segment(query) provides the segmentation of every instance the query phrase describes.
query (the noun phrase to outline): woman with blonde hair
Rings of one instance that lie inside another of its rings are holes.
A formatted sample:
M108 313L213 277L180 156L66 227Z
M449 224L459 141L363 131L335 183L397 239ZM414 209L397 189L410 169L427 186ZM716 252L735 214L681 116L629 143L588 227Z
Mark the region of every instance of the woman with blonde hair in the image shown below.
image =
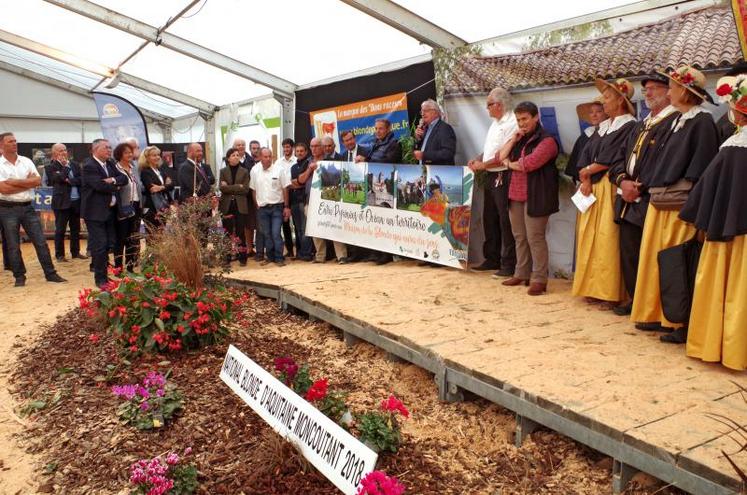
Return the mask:
M696 229L678 218L689 192L718 151L719 141L718 131L711 114L701 107L705 101L714 102L704 88L706 78L701 72L689 66L682 66L671 72L662 74L669 78L669 93L671 104L681 113L672 123L669 131L664 140L648 184L641 184L650 193L650 205L647 210L642 238L635 296L633 302L631 317L637 329L647 331L667 331L677 328L671 333L661 337L661 341L673 343L686 343L687 329L667 320L662 309L658 260L658 254L661 250L681 244L694 237Z
M620 262L619 227L614 221L614 210L615 190L608 178L608 170L625 159L625 143L635 126L635 108L631 102L634 90L632 84L623 78L610 82L597 79L596 86L602 96L604 112L609 118L600 123L597 130L585 146L577 166L581 193L586 196L593 194L596 200L585 212L579 215L577 224L576 265L572 291L573 296L585 296L589 302L605 301L609 307L626 299Z
M144 189L144 218L148 231L158 228L161 224L158 213L168 208L171 203L171 197L169 193L175 188L171 178L162 172L160 168L162 163L161 154L161 150L155 146L148 146L142 151L138 162L142 184Z
M717 93L723 101L729 102L731 108L730 119L740 130L722 144L720 150L695 186L680 214L680 219L692 224L706 235L701 252L695 279L693 303L690 314L686 351L688 356L711 362L720 362L726 367L738 370L747 369L747 266L747 196L744 192L747 187L747 74L736 77L726 76L717 82Z

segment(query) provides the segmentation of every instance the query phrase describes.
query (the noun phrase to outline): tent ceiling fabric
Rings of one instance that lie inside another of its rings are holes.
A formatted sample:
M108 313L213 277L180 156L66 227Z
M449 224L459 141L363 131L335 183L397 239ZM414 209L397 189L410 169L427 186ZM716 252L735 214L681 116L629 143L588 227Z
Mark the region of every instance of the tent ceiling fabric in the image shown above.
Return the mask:
M412 57L430 54L431 47L339 0L315 0L311 3L292 0L202 0L168 28L166 32L298 85L302 85ZM116 67L143 43L141 38L42 0L0 0L0 29L19 35L109 67ZM458 5L445 0L393 0L399 5L457 37L473 42L517 30L632 3L628 0L598 0L592 3L578 1L534 0L531 4L461 0ZM165 47L150 44L123 66L122 71L165 87L220 105L271 94L270 89ZM154 27L162 26L188 4L189 0L95 0L95 4ZM186 107L157 97L140 95L139 101L145 108L171 116L182 113ZM72 83L89 89L100 80L89 76ZM657 1L640 2L643 9ZM385 0L364 2L374 4Z

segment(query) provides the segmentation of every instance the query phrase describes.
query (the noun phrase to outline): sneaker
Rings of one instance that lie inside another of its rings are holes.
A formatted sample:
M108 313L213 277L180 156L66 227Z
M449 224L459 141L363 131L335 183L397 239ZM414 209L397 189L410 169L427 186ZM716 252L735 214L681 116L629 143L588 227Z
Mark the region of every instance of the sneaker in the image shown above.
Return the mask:
M278 267L282 267L286 266L286 262L284 260L280 260L280 261L275 262Z
M15 283L14 286L17 287L23 287L25 286L26 278L24 275L23 277L19 277L15 279Z
M46 280L49 282L58 283L62 283L67 281L67 280L63 278L56 273L54 273L54 274L46 276Z
M339 265L340 264L348 264L350 262L347 257L343 257L338 260Z

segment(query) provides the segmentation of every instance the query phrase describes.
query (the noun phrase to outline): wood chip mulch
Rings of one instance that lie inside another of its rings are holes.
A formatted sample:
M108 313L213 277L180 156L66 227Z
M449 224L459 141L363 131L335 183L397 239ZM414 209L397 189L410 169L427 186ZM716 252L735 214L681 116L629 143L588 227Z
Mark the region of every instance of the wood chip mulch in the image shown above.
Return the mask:
M338 490L304 461L219 380L219 373L228 343L192 352L145 357L123 365L114 341L104 337L97 345L89 341L89 334L104 332L100 324L74 309L46 329L36 343L20 351L12 379L16 401L45 400L48 405L28 418L28 429L21 440L30 452L41 454L47 464L40 466L39 492L72 494L105 493L128 493L128 467L139 459L192 447L193 452L188 458L200 469L200 494L338 494ZM298 363L309 362L314 378L328 377L332 388L349 391L348 403L355 414L373 409L392 392L404 401L413 414L403 425L404 441L399 453L381 455L377 467L403 481L409 494L594 494L611 492L611 460L551 431L539 430L519 450L512 444L513 414L481 399L455 404L439 403L432 376L415 366L388 361L384 353L365 343L346 348L338 331L328 325L279 311L276 303L252 294L230 337L230 342L269 371L276 356L292 356ZM120 400L111 393L111 385L138 382L150 370L171 371L170 379L184 394L184 411L174 422L158 430L142 432L119 423L115 413ZM672 489L632 483L626 493L662 495L680 493Z

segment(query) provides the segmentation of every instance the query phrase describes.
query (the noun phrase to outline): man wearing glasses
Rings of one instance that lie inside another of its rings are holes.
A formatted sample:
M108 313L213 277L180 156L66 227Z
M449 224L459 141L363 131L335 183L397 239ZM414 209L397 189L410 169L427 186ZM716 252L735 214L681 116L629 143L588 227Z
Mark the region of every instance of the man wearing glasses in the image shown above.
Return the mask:
M516 118L512 110L511 94L503 88L495 88L488 94L486 106L492 123L486 137L482 153L467 163L472 171L487 170L487 179L485 183L483 214L483 225L485 240L483 245L484 263L472 269L479 270L497 270L496 276L508 277L513 275L516 262L515 245L509 218L508 177L505 172L500 170L497 156L503 146L518 130Z
M417 142L415 147L414 156L420 164L431 165L449 165L454 164L454 157L456 149L456 136L452 127L441 119L441 111L438 105L434 100L428 99L421 104L421 121L415 132Z

